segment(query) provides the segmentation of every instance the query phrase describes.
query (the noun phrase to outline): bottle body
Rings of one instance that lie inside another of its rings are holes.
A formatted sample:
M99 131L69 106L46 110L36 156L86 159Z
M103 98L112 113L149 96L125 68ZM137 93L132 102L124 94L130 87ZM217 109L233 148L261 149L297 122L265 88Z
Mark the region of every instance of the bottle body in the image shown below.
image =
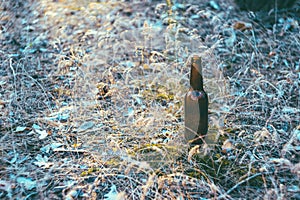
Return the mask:
M185 98L185 131L185 136L186 140L194 144L202 144L204 139L203 137L207 134L208 128L208 99L207 95L205 91L196 91L192 89L190 89L186 95Z

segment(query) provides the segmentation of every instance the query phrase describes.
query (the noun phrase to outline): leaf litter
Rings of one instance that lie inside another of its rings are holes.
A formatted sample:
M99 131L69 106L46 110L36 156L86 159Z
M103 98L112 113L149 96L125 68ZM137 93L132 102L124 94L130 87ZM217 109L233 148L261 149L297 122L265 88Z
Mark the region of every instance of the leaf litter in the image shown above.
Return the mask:
M246 13L238 10L230 1L206 1L196 4L192 1L178 2L168 1L159 3L148 1L117 2L65 0L53 1L16 1L12 4L1 2L1 17L3 25L0 35L2 46L0 53L2 61L0 87L1 97L0 137L1 167L0 198L42 198L46 196L52 199L70 198L95 199L115 198L132 199L154 198L158 199L178 197L195 199L204 198L230 199L251 196L255 190L255 196L297 198L299 179L292 178L299 175L299 60L296 56L299 48L299 39L297 19L280 19L274 29L267 29L248 18ZM210 117L209 138L203 151L198 147L189 149L183 138L183 110L182 99L188 89L189 58L194 53L203 57L204 84L210 98Z

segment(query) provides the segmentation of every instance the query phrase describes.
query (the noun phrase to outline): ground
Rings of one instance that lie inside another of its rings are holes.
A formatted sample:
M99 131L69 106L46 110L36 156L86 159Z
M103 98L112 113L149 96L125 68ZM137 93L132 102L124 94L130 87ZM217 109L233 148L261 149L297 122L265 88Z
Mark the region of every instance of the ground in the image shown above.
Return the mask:
M253 13L239 10L231 0L212 1L204 0L197 4L193 1L156 1L136 0L132 1L28 0L14 0L0 2L0 110L0 199L300 199L299 179L300 175L300 105L300 77L299 54L300 42L298 4L293 11L271 14L272 21L267 13ZM209 97L209 131L204 146L190 147L184 139L183 97L189 88L189 61L192 54L200 55L203 60L204 87Z

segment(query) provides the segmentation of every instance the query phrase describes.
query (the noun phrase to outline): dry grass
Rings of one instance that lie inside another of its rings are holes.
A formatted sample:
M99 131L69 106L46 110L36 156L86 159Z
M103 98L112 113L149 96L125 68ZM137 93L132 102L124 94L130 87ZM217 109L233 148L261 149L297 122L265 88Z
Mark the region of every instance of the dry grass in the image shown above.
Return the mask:
M249 20L245 13L238 11L230 1L219 1L220 10L214 10L208 1L192 6L186 0L184 4L175 4L170 1L159 3L149 1L115 2L105 2L61 0L57 1L2 1L0 5L1 28L0 37L1 44L0 91L0 197L6 199L209 199L299 199L299 178L300 110L299 105L300 87L299 60L300 36L297 18L278 24L271 29L264 28L262 24ZM189 57L192 53L201 55L204 61L205 88L210 98L210 120L209 135L205 148L194 147L190 149L183 138L183 97L188 89ZM251 22L251 26L244 30L232 28L238 22Z

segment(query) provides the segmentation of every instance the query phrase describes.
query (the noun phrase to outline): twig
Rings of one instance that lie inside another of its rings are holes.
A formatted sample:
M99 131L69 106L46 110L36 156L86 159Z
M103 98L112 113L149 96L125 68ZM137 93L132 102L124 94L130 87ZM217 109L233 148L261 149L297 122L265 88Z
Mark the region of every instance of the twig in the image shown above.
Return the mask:
M220 199L225 198L225 197L239 186L244 183L247 182L252 179L263 174L264 173L259 173L255 174L238 183L231 188L224 194L218 197L218 199Z
M15 95L17 95L16 88L17 88L16 81L16 74L14 69L12 65L12 59L11 57L9 61L10 65L9 63L10 68L12 71L14 79L14 91Z
M82 149L70 149L60 148L56 148L52 151L57 152L69 152L82 153L86 153L89 151Z

